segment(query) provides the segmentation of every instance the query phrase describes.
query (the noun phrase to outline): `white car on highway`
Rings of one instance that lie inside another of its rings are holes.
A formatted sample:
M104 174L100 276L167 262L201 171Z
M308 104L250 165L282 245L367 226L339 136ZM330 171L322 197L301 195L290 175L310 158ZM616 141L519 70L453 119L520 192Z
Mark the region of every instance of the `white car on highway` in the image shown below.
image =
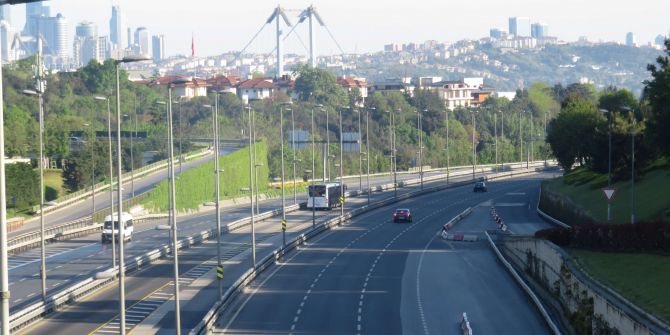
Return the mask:
M114 240L118 240L119 236L118 214L114 214L113 216L111 215L106 216L104 221L102 233L101 242L104 243L108 241L112 241L112 228L113 226ZM133 223L133 218L131 214L123 212L121 216L121 222L124 226L124 240L132 240L132 235L134 230Z

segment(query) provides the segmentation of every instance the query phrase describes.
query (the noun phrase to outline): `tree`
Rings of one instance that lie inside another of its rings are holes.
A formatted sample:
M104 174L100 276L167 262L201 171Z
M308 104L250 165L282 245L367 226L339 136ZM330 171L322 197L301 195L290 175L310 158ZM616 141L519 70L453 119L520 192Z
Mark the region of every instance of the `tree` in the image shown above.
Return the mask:
M660 56L656 59L657 65L649 64L647 68L653 79L645 81L644 98L647 102L651 111L647 129L654 146L661 152L666 155L670 155L670 57L670 39L665 39L665 51L666 56Z
M299 96L300 100L304 101L308 101L331 106L338 106L346 104L349 100L346 92L341 86L337 84L336 76L331 72L324 69L317 68L313 68L307 65L303 65L296 69L297 78L295 84L295 89Z
M575 162L586 164L590 163L593 157L596 141L598 137L596 130L605 123L605 119L597 110L595 105L588 100L584 99L578 95L571 95L566 98L565 105L557 117L549 123L547 137L547 141L550 145L552 151L559 163L566 171L570 170Z
M30 116L27 112L17 106L8 106L5 110L5 143L6 155L10 157L17 156L25 156L34 147L36 147L36 138L37 129L35 121Z
M6 173L7 187L6 191L7 195L7 206L18 209L25 208L36 204L39 199L39 182L37 174L30 164L24 163L18 163L14 164L6 164Z

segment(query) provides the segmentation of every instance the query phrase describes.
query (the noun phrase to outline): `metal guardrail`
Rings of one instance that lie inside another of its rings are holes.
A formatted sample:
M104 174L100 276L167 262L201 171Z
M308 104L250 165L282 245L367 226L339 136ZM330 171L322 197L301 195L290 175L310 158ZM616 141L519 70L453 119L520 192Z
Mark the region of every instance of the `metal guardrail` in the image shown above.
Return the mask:
M467 314L464 312L461 319L460 326L462 335L473 335L473 331L470 325L470 322L468 321Z

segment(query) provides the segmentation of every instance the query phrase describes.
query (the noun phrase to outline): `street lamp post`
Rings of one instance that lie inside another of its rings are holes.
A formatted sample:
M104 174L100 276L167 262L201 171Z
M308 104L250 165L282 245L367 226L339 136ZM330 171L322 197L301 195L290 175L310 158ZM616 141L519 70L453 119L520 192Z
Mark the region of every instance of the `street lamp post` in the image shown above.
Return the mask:
M121 222L123 207L123 197L121 189L123 184L122 169L121 126L120 88L119 71L119 65L122 63L128 63L148 60L148 58L142 57L124 57L123 59L115 61L116 83L116 91L117 143L117 184L118 188L117 194L118 214L117 218L119 223L119 286L120 334L125 335L126 331L125 314L125 276L124 253L124 236L125 238L124 226Z
M495 171L498 171L498 143L497 124L497 113L494 112L494 128L495 148Z
M502 110L497 111L500 113L501 117L501 133L502 141L501 146L502 144L501 161L501 167L504 172L504 154L505 150L504 141L504 115L502 112Z
M136 121L134 126L133 124L133 118L129 115L124 113L123 117L129 119L127 120L131 123L130 138L130 158L131 180L131 197L135 197L134 178L134 158L133 141L133 137L136 136ZM135 128L135 132L131 129Z
M366 113L366 154L367 172L366 176L367 198L367 204L369 207L370 203L370 196L371 191L370 184L370 160L369 147L370 149L369 140L369 109ZM375 107L371 109L375 110Z
M42 298L45 302L47 298L46 281L46 271L45 232L44 213L43 209L44 205L44 147L43 143L44 123L44 114L42 90L43 83L40 75L38 78L38 91L24 90L23 93L27 95L34 95L38 97L39 142L39 158L40 180L40 255L40 268L41 284ZM38 71L41 73L40 68L41 65L38 65ZM38 57L38 64L39 64L40 57Z
M421 189L422 191L424 187L423 176L423 156L422 133L422 115L420 110L417 110L417 126L419 141L419 169L420 179ZM424 112L427 112L427 109L424 109Z
M523 146L522 127L522 114L526 111L523 111L519 113L519 153L520 151L519 158L519 162L521 165L522 168L523 166L522 164L523 160Z
M330 147L329 124L329 114L327 110L325 111L326 119L326 145L327 169L327 180L331 182L331 176L330 159L330 155L329 151Z
M247 104L249 131L249 174L250 182L249 186L250 198L251 220L251 228L252 250L252 268L255 269L256 267L256 261L255 238L255 220L253 191L254 189L254 163L252 149L253 146L252 141L252 129L253 125L252 120L252 108Z
M358 132L359 158L359 192L362 191L362 146L361 125L361 111L359 110L353 110L357 113L358 117Z
M2 80L0 80L0 327L0 335L9 335L10 328L9 303L10 294L9 287L9 276L7 246L7 235L6 190L5 158L4 139L4 104L2 101L3 97ZM10 4L17 4L21 3L34 2L34 0L13 0ZM0 65L0 78L2 78L2 68ZM42 241L44 241L44 235L42 232ZM7 4L6 0L3 4ZM44 191L41 188L41 193Z
M218 112L218 93L215 93L215 102L214 106L209 105L205 105L202 107L208 107L212 110L213 140L214 154L215 158L214 165L215 203L215 216L217 232L217 278L219 294L220 298L223 294L222 277L219 277L219 269L223 269L221 253L221 226L220 203L220 174L221 170L219 164L219 145Z
M475 114L479 112L476 110L471 110L472 118L473 129L472 130L472 160L473 164L472 169L472 179L475 180L476 174L476 167L477 163L476 160L476 146L475 141L476 123L476 119Z
M91 170L92 168L91 175L92 178L91 183L91 191L92 195L91 200L92 200L91 221L93 224L94 220L94 215L96 210L95 203L95 148L94 146L95 134L93 130L91 130L92 134L89 139L89 144L91 147ZM88 127L92 127L92 124L85 123L84 126Z
M312 180L311 185L313 190L313 188L315 177L315 138L316 134L315 133L314 110L315 107L320 107L318 108L323 109L323 104L318 104L313 106L311 112L311 129L312 155ZM312 201L312 222L314 228L315 226L315 205Z
M294 200L294 204L297 204L297 199L296 176L296 160L297 162L296 154L297 148L296 150L295 141L295 128L294 113L293 109L290 109L291 115L291 122L292 132L291 136L292 146L292 155L293 171L292 169L293 176L293 180L292 184L293 186Z
M342 117L342 109L351 109L347 106L337 109L339 110L339 114L340 150L340 164L339 168L340 172L340 196L342 200L346 199L345 198L344 190L343 171L343 140ZM340 201L340 225L344 218L344 202L345 201Z
M394 193L394 197L397 197L397 184L398 186L397 179L397 154L396 143L395 120L394 116L391 110L392 135L392 145L393 159L392 163L393 169L393 175ZM398 110L399 114L401 111L399 108Z
M100 96L96 96L95 99L107 102L107 111L108 131L107 135L108 139L108 144L109 176L109 189L110 211L110 217L114 216L114 208L113 185L114 176L113 171L113 161L112 157L113 153L111 133L111 115L110 102L109 98ZM115 225L113 218L112 218L111 223L111 228L112 234L111 239L112 243L112 257L113 267L116 268L116 256L115 229L114 225Z
M631 224L635 224L636 217L635 198L635 130L636 120L634 115L632 116L631 135L631 197Z
M446 172L447 183L449 183L450 173L450 160L449 139L449 112L448 108L445 112L446 133L446 160L447 174Z
M613 117L612 112L606 109L600 109L601 113L607 114L608 118L608 189L611 189L611 166L612 144L612 119ZM608 200L607 211L607 222L611 224L611 204Z
M255 122L255 110L249 105L251 112L251 125L250 134L253 138L253 147L249 148L253 150L253 154L254 174L252 178L254 178L255 192L255 206L256 214L258 215L260 214L259 203L259 192L258 173L258 169L261 165L257 163L257 148L256 146L257 142ZM254 193L252 190L252 194Z
M286 207L285 202L285 174L284 151L284 142L283 119L283 110L284 108L282 104L280 107L280 143L281 153L280 151L281 157L281 193L282 215L282 235L283 245L285 245L286 218L285 207Z

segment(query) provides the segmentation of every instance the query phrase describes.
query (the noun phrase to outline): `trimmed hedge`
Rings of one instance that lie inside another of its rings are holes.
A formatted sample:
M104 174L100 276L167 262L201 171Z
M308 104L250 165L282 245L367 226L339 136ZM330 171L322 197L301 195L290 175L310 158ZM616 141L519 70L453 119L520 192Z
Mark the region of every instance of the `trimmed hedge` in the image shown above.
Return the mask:
M535 237L546 239L562 247L571 247L601 251L632 252L653 252L670 253L670 222L640 222L635 224L590 224L576 225L569 228L558 227L541 230L535 233Z

